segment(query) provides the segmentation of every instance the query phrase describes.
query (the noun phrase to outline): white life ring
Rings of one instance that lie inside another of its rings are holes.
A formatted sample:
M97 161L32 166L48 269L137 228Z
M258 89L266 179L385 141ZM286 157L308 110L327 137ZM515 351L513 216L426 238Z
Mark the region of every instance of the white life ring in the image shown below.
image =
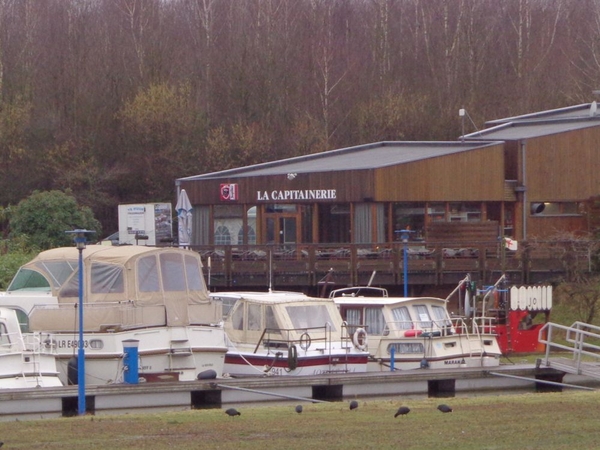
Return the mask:
M352 337L352 340L355 347L359 350L363 351L367 349L368 345L368 338L366 330L363 328L358 328L354 333Z

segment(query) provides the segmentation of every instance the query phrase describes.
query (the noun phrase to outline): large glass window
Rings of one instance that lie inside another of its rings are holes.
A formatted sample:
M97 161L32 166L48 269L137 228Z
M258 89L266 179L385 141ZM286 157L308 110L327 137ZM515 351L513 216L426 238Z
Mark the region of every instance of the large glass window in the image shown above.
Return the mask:
M216 205L213 212L214 218L214 231L215 229L214 241L215 245L235 245L242 244L244 241L238 242L238 238L240 235L240 231L243 227L243 221L245 212L243 205ZM242 230L241 236L243 236L243 232Z
M335 205L321 205L319 208L319 241L323 243L351 243L351 233L350 206L347 204L337 204Z
M406 202L402 203L395 203L392 208L394 233L398 239L400 234L395 231L409 229L415 232L411 234L411 239L422 237L424 233L425 213L425 204L421 202Z
M465 222L477 222L481 221L481 203L477 202L449 202L449 221L454 222L458 221Z
M231 245L231 236L229 230L226 226L218 226L215 230L215 234L214 239L215 245Z

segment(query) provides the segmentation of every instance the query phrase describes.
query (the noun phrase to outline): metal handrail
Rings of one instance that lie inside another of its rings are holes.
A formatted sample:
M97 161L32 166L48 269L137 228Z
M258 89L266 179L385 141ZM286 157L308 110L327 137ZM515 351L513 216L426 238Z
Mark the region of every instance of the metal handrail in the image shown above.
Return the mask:
M600 327L581 322L575 322L570 326L566 326L549 322L539 329L538 339L540 343L545 344L546 350L544 360L544 365L549 365L550 353L552 349L556 349L566 351L572 353L572 357L576 364L576 368L579 373L581 368L582 356L588 356L596 360L600 361L600 346L588 341L593 339L600 341ZM564 331L566 335L565 341L570 345L561 344L553 341L555 334L558 330Z

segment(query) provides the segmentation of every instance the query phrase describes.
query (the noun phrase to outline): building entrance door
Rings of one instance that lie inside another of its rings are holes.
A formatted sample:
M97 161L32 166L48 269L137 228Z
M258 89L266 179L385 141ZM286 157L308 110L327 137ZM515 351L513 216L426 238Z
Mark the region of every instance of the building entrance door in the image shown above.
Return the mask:
M266 219L266 223L264 228L266 233L265 240L266 244L276 244L284 246L299 243L300 230L298 225L300 222L296 214L275 214L267 214Z

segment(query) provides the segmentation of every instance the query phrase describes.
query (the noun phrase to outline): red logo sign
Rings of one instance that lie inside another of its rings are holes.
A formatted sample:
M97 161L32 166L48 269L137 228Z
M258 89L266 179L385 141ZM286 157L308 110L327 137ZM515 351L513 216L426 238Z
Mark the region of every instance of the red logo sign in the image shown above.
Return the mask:
M220 201L234 201L238 200L238 185L235 183L228 184L220 184Z

